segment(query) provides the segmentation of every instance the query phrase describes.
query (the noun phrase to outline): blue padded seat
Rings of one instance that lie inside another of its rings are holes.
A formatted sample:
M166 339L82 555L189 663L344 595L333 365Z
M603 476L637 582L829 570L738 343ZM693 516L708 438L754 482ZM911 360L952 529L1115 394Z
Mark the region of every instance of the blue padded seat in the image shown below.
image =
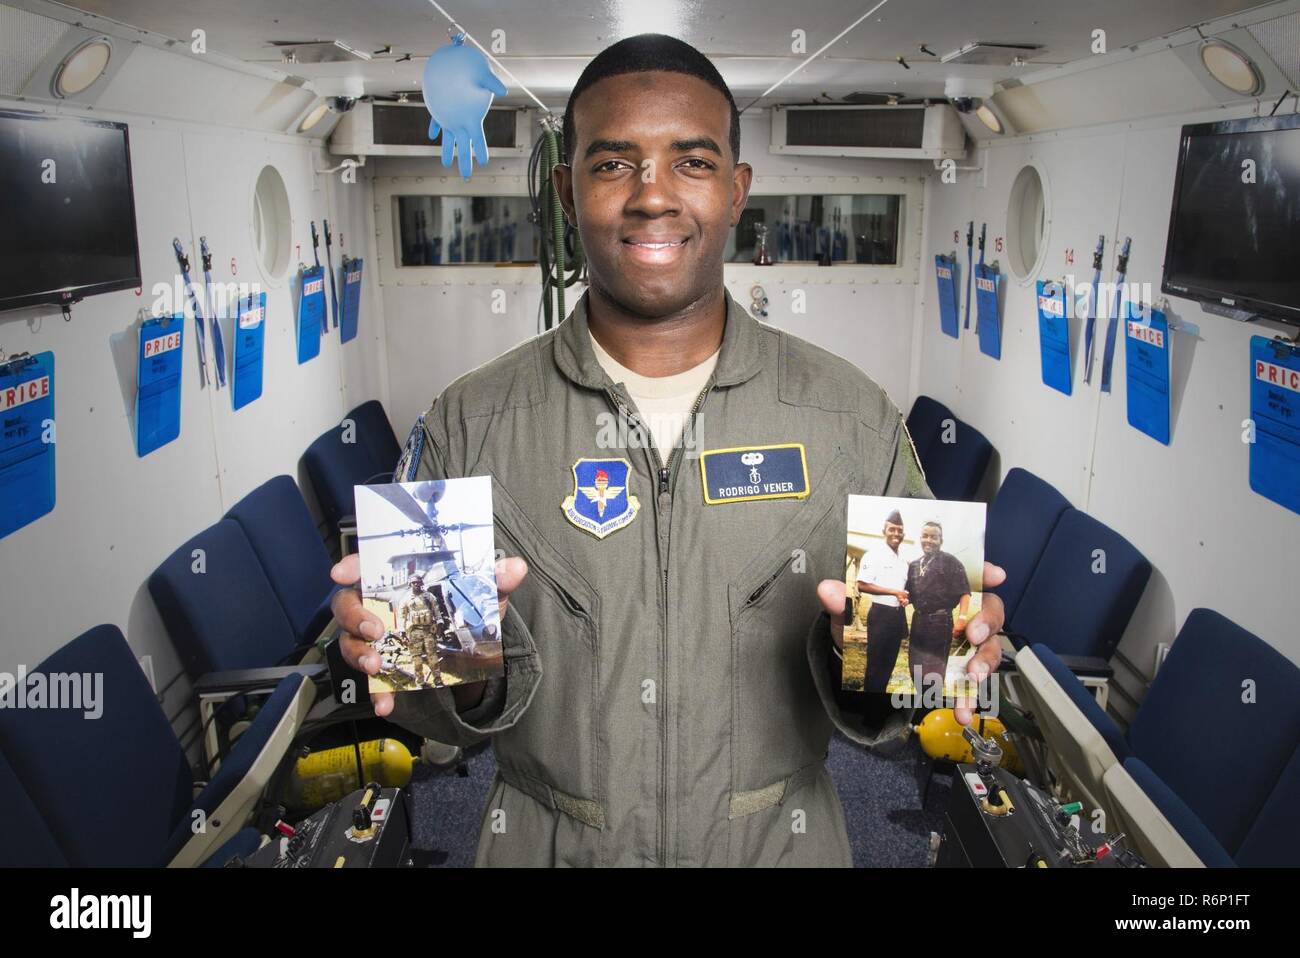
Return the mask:
M938 500L974 501L992 455L992 445L985 436L972 426L954 418L952 442L944 442L943 431L922 456L922 464L929 487Z
M298 645L297 636L242 527L233 519L223 519L195 536L170 555L148 579L148 587L188 674L195 679L209 672L279 665ZM204 573L193 572L195 549L204 550Z
M1236 853L1300 743L1300 669L1262 640L1211 609L1195 609L1189 615L1130 726L1127 738L1133 753L1189 805L1225 849ZM1252 682L1254 702L1243 702L1244 684Z
M1061 516L1006 628L1018 645L1042 642L1060 655L1093 656L1108 659L1113 653L1141 597L1152 570L1149 561L1121 535L1090 516L1071 508ZM1104 553L1105 573L1092 571L1099 560L1098 549Z
M353 487L375 481L390 482L396 459L386 466L376 458L367 444L360 440L360 431L353 442L344 442L343 429L339 426L331 429L316 439L304 453L303 463L310 480L323 516L332 529L336 529L342 519L355 515Z
M1007 579L992 591L1002 599L1008 621L1014 613L1033 573L1061 516L1070 506L1065 497L1051 485L1032 473L1018 467L1009 471L988 509L984 558L1005 570Z
M352 410L346 418L352 419L357 425L357 436L368 449L378 471L386 471L391 474L396 465L401 453L401 446L394 432L382 404L377 400L369 400Z
M941 435L943 420L956 418L946 405L928 396L919 395L915 400L906 418L906 425L924 469L926 465L931 445L938 443Z
M298 643L303 644L315 641L330 620L329 600L339 587L330 580L331 559L294 480L285 474L273 478L252 491L229 510L226 517L238 523L252 547L269 582L288 618Z
M101 625L81 635L46 659L33 673L101 674L100 717L88 720L83 710L65 709L0 709L0 745L62 847L71 866L159 866L167 863L160 854L191 806L193 781L188 761L133 652L115 626Z

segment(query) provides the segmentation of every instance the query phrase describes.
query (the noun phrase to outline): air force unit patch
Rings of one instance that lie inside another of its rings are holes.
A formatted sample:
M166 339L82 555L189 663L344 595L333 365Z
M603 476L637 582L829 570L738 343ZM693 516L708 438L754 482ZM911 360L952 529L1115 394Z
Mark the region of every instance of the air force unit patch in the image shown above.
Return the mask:
M709 505L737 502L786 498L803 499L809 495L808 473L804 446L800 443L783 444L704 450L700 458L704 500Z
M639 500L630 493L631 465L626 459L580 459L573 465L574 491L562 501L562 509L569 522L578 528L600 539L630 524L634 519L639 508Z

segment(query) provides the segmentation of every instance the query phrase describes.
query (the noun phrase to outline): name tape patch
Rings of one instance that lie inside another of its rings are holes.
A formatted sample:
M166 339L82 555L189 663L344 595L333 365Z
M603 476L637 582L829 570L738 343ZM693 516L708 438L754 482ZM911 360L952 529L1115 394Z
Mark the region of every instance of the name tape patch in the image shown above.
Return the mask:
M805 449L801 442L710 450L701 452L701 473L705 503L711 505L736 502L788 498L801 499L810 494Z

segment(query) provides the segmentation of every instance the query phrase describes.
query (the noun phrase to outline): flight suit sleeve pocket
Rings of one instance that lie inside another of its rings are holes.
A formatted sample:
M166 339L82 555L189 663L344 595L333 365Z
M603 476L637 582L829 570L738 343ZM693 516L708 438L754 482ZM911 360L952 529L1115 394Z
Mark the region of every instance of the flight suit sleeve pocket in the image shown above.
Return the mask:
M530 705L542 676L542 668L537 649L526 623L514 607L508 604L502 624L504 676L489 678L482 702L473 708L458 714L452 688L429 689L416 692L397 693L390 719L397 724L427 738L447 744L471 746L515 725Z

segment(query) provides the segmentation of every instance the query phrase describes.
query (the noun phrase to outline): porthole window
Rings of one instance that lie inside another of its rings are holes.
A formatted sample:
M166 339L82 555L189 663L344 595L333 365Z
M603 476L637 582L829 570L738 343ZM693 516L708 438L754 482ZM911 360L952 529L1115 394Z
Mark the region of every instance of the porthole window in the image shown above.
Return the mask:
M1035 163L1021 168L1012 186L1007 215L1008 256L1010 273L1022 283L1029 283L1039 271L1046 256L1050 219L1050 207L1044 172Z
M290 260L292 226L288 194L283 178L274 166L266 165L260 172L254 188L252 217L253 244L262 273L270 281L281 281L289 270Z

